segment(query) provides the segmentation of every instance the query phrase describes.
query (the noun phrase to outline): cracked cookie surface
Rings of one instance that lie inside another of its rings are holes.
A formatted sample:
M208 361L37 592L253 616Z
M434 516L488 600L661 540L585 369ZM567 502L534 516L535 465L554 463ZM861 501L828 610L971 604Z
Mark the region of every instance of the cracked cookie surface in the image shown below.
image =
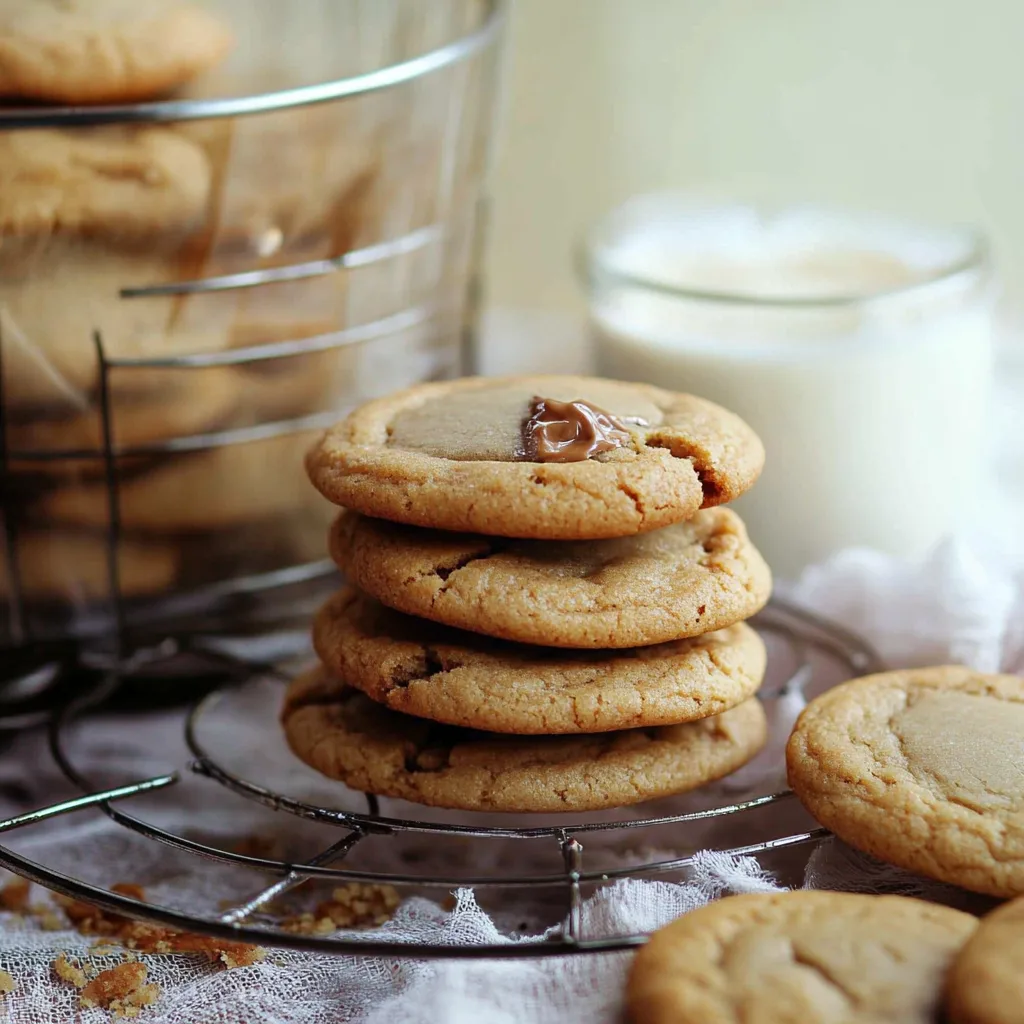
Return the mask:
M755 697L717 716L682 725L579 736L511 737L442 725L388 710L319 667L295 680L288 689L281 717L288 744L299 758L318 771L356 790L452 809L527 813L581 811L626 805L685 792L734 771L753 757L764 745L767 726L762 706Z
M978 928L960 952L950 972L947 987L947 1010L951 1024L1019 1024L1024 1018L1024 898L1019 898L997 908L983 918Z
M509 640L554 647L624 648L672 641L720 629L750 617L764 605L771 591L770 570L749 540L741 520L728 509L698 511L690 520L650 533L604 541L550 543L423 530L345 512L335 521L330 540L331 555L356 586L394 609L470 631Z
M975 918L965 913L912 898L804 890L728 897L689 912L659 931L637 955L631 971L627 997L628 1019L635 1024L793 1024L932 1024L940 1018L943 984L953 958L977 925Z
M719 714L751 697L760 686L765 670L765 645L751 628L742 623L692 639L614 651L565 651L509 643L446 627L398 613L347 587L330 598L314 618L313 644L322 662L347 683L394 710L457 726L519 735L588 733L682 723Z
M1024 893L1024 680L1015 676L982 674L963 667L937 667L879 674L848 682L818 697L802 712L787 745L788 782L812 815L847 843L892 864L978 892L1006 897Z
M756 480L765 460L759 438L739 417L706 400L645 385L568 375L503 378L472 378L451 382L425 384L363 405L327 433L306 459L310 478L329 500L368 515L418 526L523 538L569 540L630 536L683 520L700 508L725 503L747 490ZM627 422L630 443L584 461L561 463L527 462L522 450L522 429L534 397L587 402Z

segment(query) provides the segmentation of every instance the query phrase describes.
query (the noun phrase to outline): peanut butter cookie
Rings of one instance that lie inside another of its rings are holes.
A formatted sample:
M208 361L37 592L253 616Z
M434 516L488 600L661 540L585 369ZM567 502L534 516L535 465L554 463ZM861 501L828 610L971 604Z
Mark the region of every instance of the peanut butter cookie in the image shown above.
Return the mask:
M502 639L553 647L622 648L668 642L720 629L750 617L768 601L771 584L770 571L748 539L740 518L725 508L699 511L690 520L650 533L611 540L570 543L515 540L423 530L345 512L338 519L331 533L331 554L356 585L390 607L417 616Z
M227 347L229 335L207 315L193 314L179 296L122 299L121 290L181 279L181 257L205 221L212 172L202 148L167 127L105 127L74 130L19 130L0 133L0 333L4 347L5 401L10 409L61 416L87 411L94 401L100 370L92 332L100 330L108 357L152 357Z
M947 987L947 1012L951 1024L1020 1024L1024 1019L1024 897L1005 904L988 914L960 952L950 971Z
M753 630L742 623L695 638L640 648L612 651L565 651L511 644L440 626L393 611L347 587L329 599L315 618L312 641L322 662L347 683L394 710L444 723L488 731L523 735L586 733L677 724L719 714L751 697L758 690L765 671L765 645Z
M973 891L1006 897L1024 893L1024 680L1014 676L982 674L963 667L938 667L877 674L848 682L818 697L803 711L786 746L789 783L811 814L849 844L890 863Z
M628 536L685 520L698 509L725 503L753 485L763 466L764 450L755 433L737 416L705 400L645 385L571 376L535 376L424 384L363 405L327 434L306 460L311 480L331 501L371 516L419 526L534 539L579 540Z
M16 544L21 595L31 600L59 600L67 602L103 602L111 597L107 547L103 537L81 534L50 532L21 532ZM168 542L125 539L118 545L119 584L122 595L129 598L155 595L170 588L179 572L180 554L176 546ZM14 591L5 566L0 565L0 600L10 599Z
M976 927L976 919L966 913L911 898L804 890L728 897L691 911L657 932L636 956L628 983L628 1019L635 1024L879 1024L932 1024L940 1018L944 980L954 957Z
M163 455L150 466L123 477L118 488L122 527L141 533L185 533L222 528L295 514L305 509L316 509L321 519L332 507L303 483L302 453L309 443L309 433L280 435L183 454ZM105 529L109 522L109 503L105 481L92 480L47 491L36 504L39 516L46 522L81 528ZM54 462L52 469L79 470L74 463Z
M291 683L281 715L286 737L296 755L318 771L354 789L441 807L476 811L539 812L571 812L626 805L684 792L726 775L751 759L766 741L766 718L756 697L720 715L683 725L581 736L515 737L462 729L392 712L318 668Z
M0 0L0 95L69 104L117 103L151 99L176 88L223 59L232 44L232 35L223 21L201 7L176 0Z
M212 367L199 370L115 371L111 373L109 398L111 438L115 448L151 445L177 438L186 437L224 426L239 405L247 379L232 367ZM8 447L22 457L61 451L88 451L101 455L104 449L103 417L97 402L92 400L87 409L51 418L34 416L25 420L12 419L7 425ZM95 466L83 463L82 470L103 472L102 463L98 461Z

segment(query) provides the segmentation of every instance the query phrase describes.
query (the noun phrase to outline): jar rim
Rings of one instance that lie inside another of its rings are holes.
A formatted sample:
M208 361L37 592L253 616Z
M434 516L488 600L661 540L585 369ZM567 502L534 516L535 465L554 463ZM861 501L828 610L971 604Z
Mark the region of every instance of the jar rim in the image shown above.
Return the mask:
M960 252L956 257L942 262L908 282L882 288L851 292L777 295L737 289L715 289L672 282L615 265L611 258L617 246L602 239L617 220L625 215L631 204L645 202L685 203L685 209L695 214L740 207L762 213L801 209L794 204L773 210L765 204L734 202L694 202L682 193L653 193L634 197L614 208L589 227L575 247L576 272L584 286L591 290L596 286L622 286L688 301L709 304L814 310L865 305L906 296L976 273L985 274L991 267L992 259L988 239L979 228L943 228L945 234L958 237ZM823 212L857 218L858 211L835 207L814 207ZM921 230L936 230L932 225L914 223ZM619 230L618 239L624 238L627 232ZM892 222L903 222L894 216Z
M308 106L376 92L413 81L462 62L490 46L499 38L507 12L508 0L485 0L485 13L478 27L460 38L406 60L357 75L324 82L255 94L205 99L177 99L127 104L51 107L33 106L7 107L0 111L0 130L125 124L186 122L266 113Z

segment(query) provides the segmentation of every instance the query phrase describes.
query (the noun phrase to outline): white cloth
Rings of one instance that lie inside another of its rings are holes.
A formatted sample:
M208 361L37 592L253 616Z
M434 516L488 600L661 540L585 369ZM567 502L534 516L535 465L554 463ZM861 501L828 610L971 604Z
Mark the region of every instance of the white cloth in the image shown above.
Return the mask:
M380 1024L481 1024L611 1022L619 1020L630 954L494 961L428 961L316 956L272 951L264 963L231 972L181 956L147 956L151 978L164 988L160 1001L141 1018L155 1024L333 1024L344 1020ZM864 551L844 552L781 591L865 636L891 666L961 662L986 670L1024 671L1024 588L1021 576L952 542L917 567ZM197 861L120 830L91 811L3 837L3 842L51 866L109 885L119 881L141 882L155 899L209 912L224 899L240 900L267 884L260 876ZM751 859L703 853L685 881L622 879L587 895L581 916L586 937L648 931L722 893L769 890L778 884ZM520 894L460 890L447 910L435 892L409 898L376 936L444 944L528 942L560 919L562 894L556 890L543 905L525 906ZM246 803L205 781L189 780L170 811L162 797L130 805L152 820L214 841L251 834L278 837L300 857L328 843L321 828ZM52 979L49 964L61 949L84 954L89 942L73 932L45 932L32 920L1 915L0 966L13 974L19 989L4 1001L10 1024L41 1024L73 1018L76 993ZM76 747L76 756L103 780L144 777L187 762L177 715L107 717L90 723ZM496 843L491 863L457 864L458 849L428 840L405 846L400 856L389 840L360 843L361 867L493 872L559 871L558 848L515 841ZM635 836L607 832L585 837L587 864L625 865L633 858L671 857L674 844L722 846L755 840L751 830L773 827L783 835L796 808L780 806L754 824L717 823L702 831L669 827L642 838L649 848L637 850ZM856 890L905 892L957 903L965 898L955 890L880 865L830 840L817 848L795 884ZM40 736L25 735L0 758L0 812L55 800L72 792L49 760ZM757 765L713 792L717 799L732 799L779 782L781 743L800 704L799 693L775 702L772 743ZM83 1024L109 1019L103 1011L84 1011Z

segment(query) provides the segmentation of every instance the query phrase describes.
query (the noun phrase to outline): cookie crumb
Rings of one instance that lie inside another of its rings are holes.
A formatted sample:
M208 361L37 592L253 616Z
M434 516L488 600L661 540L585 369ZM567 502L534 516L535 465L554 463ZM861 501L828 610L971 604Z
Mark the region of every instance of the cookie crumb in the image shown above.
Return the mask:
M51 907L44 904L37 904L29 906L27 914L36 921L42 931L61 931L67 928L68 922Z
M29 895L32 884L26 879L18 877L11 880L0 888L0 909L10 912L23 913L27 911L29 906Z
M52 968L57 977L79 989L84 989L88 981L84 971L76 964L68 960L66 953L62 952L52 963Z
M277 841L267 837L256 835L252 835L242 839L234 846L233 851L239 854L264 859L270 859L278 847Z
M97 936L101 940L97 946L105 952L114 951L110 943L117 943L137 953L203 953L212 961L219 961L229 968L248 966L262 960L266 952L260 947L249 944L226 941L190 933L179 932L160 926L132 920L77 900L59 896L55 898L74 928L83 936ZM145 893L142 887L132 883L118 883L111 890L141 901L145 901ZM57 927L66 927L61 921Z
M141 902L146 902L146 897L144 889L139 885L132 883L116 883L111 888L112 892L131 898Z
M119 1017L137 1016L139 1007L152 1004L159 994L159 986L145 983L149 971L144 964L137 962L124 962L101 972L82 989L79 1002L83 1008L109 1008Z
M265 950L260 947L240 943L233 944L231 948L224 948L219 951L219 958L228 970L243 967L251 966L265 958Z
M393 886L352 882L333 890L331 899L318 904L313 912L306 912L284 920L281 925L284 930L297 934L314 935L328 934L338 929L372 927L384 924L391 918L401 901L399 893Z
M15 991L16 987L16 983L10 973L0 968L0 996L5 996Z

